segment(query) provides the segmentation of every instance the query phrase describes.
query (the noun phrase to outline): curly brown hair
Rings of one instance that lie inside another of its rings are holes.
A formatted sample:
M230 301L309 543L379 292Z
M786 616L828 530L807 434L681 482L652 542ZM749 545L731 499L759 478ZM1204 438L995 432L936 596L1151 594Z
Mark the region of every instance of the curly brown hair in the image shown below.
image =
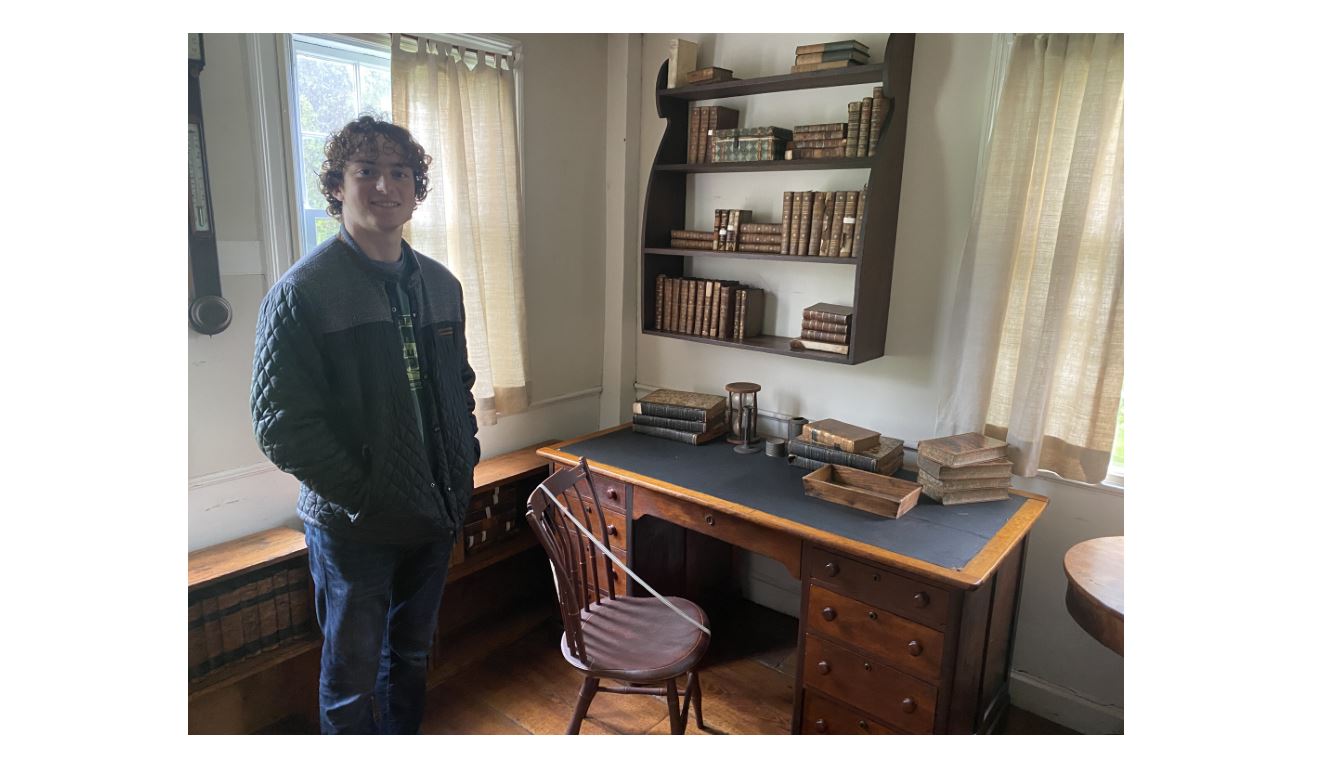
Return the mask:
M341 218L342 204L333 194L342 187L347 162L359 154L372 161L378 158L381 148L381 138L397 147L397 152L412 168L414 178L416 203L424 200L430 190L428 172L432 159L405 128L365 115L349 123L336 133L330 136L325 147L325 160L322 164L319 177L321 190L328 203L327 212L335 218Z

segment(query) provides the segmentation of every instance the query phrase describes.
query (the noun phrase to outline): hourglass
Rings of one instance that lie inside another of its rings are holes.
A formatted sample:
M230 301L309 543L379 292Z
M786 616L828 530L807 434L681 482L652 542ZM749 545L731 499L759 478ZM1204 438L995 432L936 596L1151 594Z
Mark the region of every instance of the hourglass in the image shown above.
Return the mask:
M743 454L758 452L763 448L757 433L757 422L758 412L756 395L761 388L758 384L747 382L736 382L725 385L728 395L729 443L735 444L734 451Z

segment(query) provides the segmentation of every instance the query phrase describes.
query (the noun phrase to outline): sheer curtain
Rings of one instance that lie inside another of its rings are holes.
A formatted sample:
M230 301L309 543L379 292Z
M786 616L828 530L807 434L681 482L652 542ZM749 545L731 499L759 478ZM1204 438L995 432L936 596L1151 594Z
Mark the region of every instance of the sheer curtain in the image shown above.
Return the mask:
M529 401L521 236L522 213L519 183L515 77L508 60L478 52L474 66L467 64L462 50L447 44L393 34L391 38L391 91L393 122L407 127L433 158L430 173L432 191L414 215L405 235L417 251L443 262L462 283L466 315L466 340L477 380L473 390L480 424L495 424L497 414L511 414L526 409Z
M1098 482L1105 478L1114 439L1123 372L1123 39L1121 34L1071 35L1020 35L1016 38L991 138L985 170L961 269L942 362L958 367L942 379L948 382L937 416L938 434L978 431L1009 441L1016 474L1029 477L1042 468L1077 481Z

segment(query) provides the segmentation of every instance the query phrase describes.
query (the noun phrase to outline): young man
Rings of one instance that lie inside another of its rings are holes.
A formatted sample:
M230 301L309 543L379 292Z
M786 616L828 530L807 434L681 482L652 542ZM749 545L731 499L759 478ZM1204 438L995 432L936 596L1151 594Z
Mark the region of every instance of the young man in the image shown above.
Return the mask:
M320 179L332 215L343 223L339 233L300 260L271 288L260 309L251 395L254 430L261 449L280 468L301 480L297 511L305 525L317 620L323 633L319 701L323 733L416 733L422 718L428 657L452 548L471 498L473 469L481 456L471 388L476 376L468 363L460 282L442 265L415 252L402 238L402 229L428 191L429 158L404 128L363 116L330 138Z

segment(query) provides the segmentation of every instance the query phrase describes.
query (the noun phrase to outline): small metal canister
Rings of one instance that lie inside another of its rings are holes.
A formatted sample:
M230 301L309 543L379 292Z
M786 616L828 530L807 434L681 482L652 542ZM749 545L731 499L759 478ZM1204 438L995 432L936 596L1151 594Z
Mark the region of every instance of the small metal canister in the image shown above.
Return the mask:
M775 437L768 437L765 441L765 455L772 457L784 457L786 453L786 440Z

